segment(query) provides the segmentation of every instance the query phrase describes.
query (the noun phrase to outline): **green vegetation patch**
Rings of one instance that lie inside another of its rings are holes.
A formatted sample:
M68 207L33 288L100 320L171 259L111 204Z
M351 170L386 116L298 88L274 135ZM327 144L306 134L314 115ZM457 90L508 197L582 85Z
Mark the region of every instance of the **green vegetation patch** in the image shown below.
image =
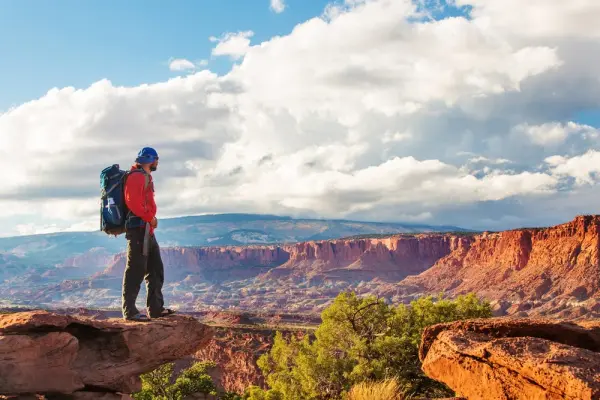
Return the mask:
M443 295L422 297L406 305L393 306L374 296L360 297L353 292L342 292L322 314L322 322L314 332L298 330L279 330L275 333L274 342L270 350L258 359L258 365L267 381L267 390L252 385L243 394L219 392L207 371L216 366L213 362L197 362L174 378L173 363L164 365L152 372L142 375L142 390L132 396L137 400L181 400L193 394L211 395L222 400L362 400L397 399L419 397L450 397L455 394L445 385L429 378L422 372L418 352L423 330L431 325L465 319L492 317L491 304L470 294L447 300Z
M414 301L409 305L390 306L381 299L371 296L359 299L353 292L339 294L334 302L322 314L323 321L313 335L307 335L300 339L291 336L288 340L278 331L272 349L258 360L258 364L266 378L269 389L249 388L244 398L251 400L291 400L346 399L353 386L361 383L382 381L392 379L397 382L404 397L441 397L452 396L453 392L446 386L425 376L418 358L418 350L423 330L430 325L464 319L490 317L492 313L489 302L479 300L473 293L452 300L427 296Z

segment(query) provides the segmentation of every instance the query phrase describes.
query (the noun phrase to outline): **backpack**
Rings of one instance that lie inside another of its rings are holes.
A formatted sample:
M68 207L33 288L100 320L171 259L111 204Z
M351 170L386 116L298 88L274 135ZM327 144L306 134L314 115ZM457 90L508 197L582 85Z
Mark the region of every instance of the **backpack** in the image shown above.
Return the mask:
M100 230L109 235L117 236L125 232L125 225L129 211L125 203L124 189L126 180L129 175L134 172L143 172L141 171L122 171L118 163L103 169L100 175L101 197L100 206L101 204L100 215ZM145 174L145 188L147 188L149 181L149 176Z

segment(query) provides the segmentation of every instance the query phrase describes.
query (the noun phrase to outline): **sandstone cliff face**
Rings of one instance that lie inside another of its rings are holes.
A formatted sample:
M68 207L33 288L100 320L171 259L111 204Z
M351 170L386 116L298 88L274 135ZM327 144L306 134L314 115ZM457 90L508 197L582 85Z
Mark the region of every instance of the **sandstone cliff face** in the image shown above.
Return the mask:
M401 296L406 296L443 291L455 295L473 291L496 302L497 312L512 314L523 312L542 315L555 314L565 317L576 317L583 313L595 313L600 310L599 294L600 280L600 216L581 216L568 223L544 229L527 229L494 233L485 233L475 236L468 247L458 249L435 263L431 268L419 275L407 278L392 292Z
M323 279L367 280L377 278L389 281L397 281L410 274L416 274L428 268L441 258L458 249L468 246L470 238L439 234L426 234L414 236L403 235L380 239L347 239L343 240L308 242L282 246L214 247L198 248L172 248L160 249L168 280L182 280L187 278L188 282L241 280L258 276L263 281L291 276L307 278L318 276ZM117 254L109 263L105 271L97 274L93 278L121 277L126 263L126 254Z
M189 274L196 279L212 280L243 279L255 276L269 268L284 263L289 259L289 255L283 248L272 246L250 246L248 247L212 247L190 248L177 247L161 249L161 256L165 265L165 273L171 275L166 278L177 279L185 279ZM122 276L126 263L126 254L122 253L114 256L104 272L95 277Z
M423 363L423 371L432 378L445 383L459 395L471 400L554 399L600 399L600 321L579 325L539 319L500 319L476 320L437 325L427 328L423 334L419 357Z
M204 361L214 361L218 366L210 373L218 387L228 392L244 393L245 389L252 385L267 388L263 374L257 364L258 357L269 351L272 345L276 329L251 329L232 326L225 328L215 328L215 333L213 339L193 356L193 360ZM301 331L291 331L284 329L277 329L286 337L294 335L300 339L305 333Z
M210 372L214 382L222 389L229 392L244 393L245 389L251 385L266 387L263 375L256 363L259 357L271 348L273 331L247 330L236 328L216 328L214 337L208 345L195 354L194 358L200 361L214 361L217 365L216 369Z
M107 265L113 259L113 255L109 253L103 248L94 248L84 253L66 258L62 264L62 267L79 268L89 268L90 266L94 266Z
M600 216L579 216L571 222L553 227L478 234L439 234L396 235L384 238L355 238L308 242L282 246L217 247L197 248L166 248L162 250L167 285L172 285L164 292L170 303L191 311L229 309L318 313L342 290L354 290L360 294L379 294L393 302L407 302L418 296L444 292L450 296L474 292L491 300L498 315L558 316L563 318L600 317ZM119 307L122 275L126 257L122 254L114 257L106 270L89 281L66 281L48 290L31 290L24 294L30 299L62 306L80 305L102 307Z
M270 271L262 276L262 280L275 279L287 276L304 277L308 278L319 277L323 279L340 279L353 281L366 280L377 278L388 281L397 281L411 274L417 274L427 269L441 258L456 250L468 245L469 238L442 234L423 234L421 235L402 235L379 239L350 239L300 243L286 248L290 255L288 262Z

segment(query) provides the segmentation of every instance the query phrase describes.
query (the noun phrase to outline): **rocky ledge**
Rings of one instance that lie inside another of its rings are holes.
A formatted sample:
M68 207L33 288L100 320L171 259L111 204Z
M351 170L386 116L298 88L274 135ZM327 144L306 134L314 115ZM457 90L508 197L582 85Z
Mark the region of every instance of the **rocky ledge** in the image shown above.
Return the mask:
M82 399L100 398L105 399L118 398L141 390L140 374L150 371L161 365L194 353L206 345L212 337L212 330L192 317L175 315L147 322L132 322L119 319L95 320L84 317L75 317L55 314L43 311L34 311L0 315L0 395L29 395L40 394L52 397Z
M459 395L468 399L502 400L515 399L600 399L600 320L588 321L578 324L542 319L520 319L494 318L496 319L473 320L430 326L423 334L419 355L423 365L423 370L429 377L445 383Z

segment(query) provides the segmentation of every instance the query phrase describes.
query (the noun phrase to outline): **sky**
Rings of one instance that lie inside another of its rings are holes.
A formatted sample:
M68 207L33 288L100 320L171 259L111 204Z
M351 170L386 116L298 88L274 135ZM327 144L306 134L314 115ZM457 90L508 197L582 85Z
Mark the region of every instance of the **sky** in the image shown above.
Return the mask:
M225 212L264 213L304 217L447 224L476 229L507 229L565 223L580 214L600 214L600 80L596 67L600 61L600 3L594 0L342 0L253 0L107 1L103 2L7 0L0 5L0 164L4 184L0 185L0 236L99 229L99 172L113 162L128 168L140 148L153 145L162 159L155 176L158 218Z

